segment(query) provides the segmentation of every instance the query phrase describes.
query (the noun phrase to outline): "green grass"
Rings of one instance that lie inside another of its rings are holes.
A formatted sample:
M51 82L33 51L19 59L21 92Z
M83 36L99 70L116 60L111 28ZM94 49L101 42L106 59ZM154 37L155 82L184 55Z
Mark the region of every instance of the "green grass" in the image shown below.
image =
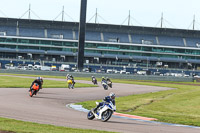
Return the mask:
M0 75L9 75L22 76L35 77L39 77L48 78L52 78L65 79L65 76L58 76L44 75L36 75L22 74L18 74L4 73L0 73Z
M157 92L144 94L134 95L124 97L120 97L116 98L116 100L117 112L135 115L139 115L141 116L157 118L159 122L160 121L164 122L182 124L187 125L200 126L200 87L198 86L181 85L173 84L153 83L149 83L145 82L145 83L138 82L138 84L150 85L155 86L161 86L166 87L177 88L178 89ZM88 109L95 107L95 102L93 101L85 101L87 102L78 103L76 104L80 104L84 107ZM136 81L135 84L137 84Z
M29 88L34 79L27 78L13 77L4 76L0 76L0 88ZM48 80L44 80L43 87L44 88L67 88L67 82L65 81L58 81ZM94 87L97 85L88 84L80 83L76 83L75 86L75 88L84 87Z
M130 79L132 80L124 79L112 79L111 78L112 82L117 83L135 84L139 84L143 85L145 81L148 85L148 83L170 83L177 84L175 83L180 84L187 84L196 85L200 85L200 82L183 82L167 81L162 81L146 80L136 80ZM42 76L40 77L47 78L53 78L64 79L67 77L63 76L58 76L42 75L34 75L22 74L18 74L4 73L0 73L0 75L11 75L22 76L37 77ZM80 80L91 81L91 77L74 77L75 80ZM97 78L98 82L102 81L101 80L101 78Z
M22 74L18 74L4 73L0 73L0 75L8 75L21 76L35 77L51 78L65 79L67 78L64 76L58 76L44 75L36 75ZM91 81L91 77L74 77L75 80L82 80ZM99 80L97 81L100 81L100 77Z
M102 131L92 130L82 129L72 128L62 127L50 125L44 124L40 124L29 122L25 122L17 120L10 119L4 118L0 118L0 131L10 131L18 133L110 133L112 132Z

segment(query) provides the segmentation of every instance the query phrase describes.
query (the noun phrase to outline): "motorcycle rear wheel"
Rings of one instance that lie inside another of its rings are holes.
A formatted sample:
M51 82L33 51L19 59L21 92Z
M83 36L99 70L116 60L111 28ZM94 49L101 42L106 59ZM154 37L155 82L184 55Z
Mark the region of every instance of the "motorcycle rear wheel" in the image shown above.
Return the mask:
M111 118L113 111L109 110L107 110L102 113L101 121L105 122L109 120Z

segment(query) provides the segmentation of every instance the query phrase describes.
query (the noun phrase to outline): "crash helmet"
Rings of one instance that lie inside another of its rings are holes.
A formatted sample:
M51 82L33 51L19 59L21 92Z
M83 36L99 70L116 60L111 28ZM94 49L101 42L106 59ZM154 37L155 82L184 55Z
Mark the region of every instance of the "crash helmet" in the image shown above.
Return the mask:
M38 77L35 79L39 81L40 79L40 77Z
M106 78L102 77L102 81L103 80Z
M110 98L114 100L115 98L115 94L112 92L109 94Z
M40 78L40 82L43 82L43 78L41 76Z

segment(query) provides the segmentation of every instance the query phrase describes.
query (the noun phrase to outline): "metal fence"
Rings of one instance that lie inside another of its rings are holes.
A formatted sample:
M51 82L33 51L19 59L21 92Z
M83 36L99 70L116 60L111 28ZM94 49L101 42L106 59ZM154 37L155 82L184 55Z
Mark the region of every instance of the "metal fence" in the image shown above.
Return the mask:
M39 75L43 75L60 76L66 76L66 74L72 74L75 78L76 80L76 77L89 77L94 76L98 78L104 77L108 77L112 79L126 79L143 80L147 80L164 81L169 81L186 82L194 82L194 78L192 77L180 77L168 76L164 76L146 75L138 75L116 74L99 73L95 73L77 72L69 72L51 71L44 71L26 70L16 70L4 69L0 69L0 73L5 73L22 74Z

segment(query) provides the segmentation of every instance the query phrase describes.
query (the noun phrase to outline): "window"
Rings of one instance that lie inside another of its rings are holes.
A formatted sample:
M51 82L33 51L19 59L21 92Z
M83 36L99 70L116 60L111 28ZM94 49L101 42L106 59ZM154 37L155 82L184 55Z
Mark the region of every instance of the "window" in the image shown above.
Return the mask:
M130 50L130 46L126 45L121 45L120 48L123 49Z
M29 40L29 43L32 44L41 44L39 42L41 41L37 40L31 40L33 39Z
M62 42L58 41L52 41L52 43L53 45L62 46Z
M29 43L29 40L23 39L18 39L19 43Z
M77 47L78 45L78 43L68 42L63 42L63 46L73 47Z
M51 44L51 41L44 40L40 40L40 44L48 45Z
M85 46L87 48L96 48L97 47L96 44L86 43Z

